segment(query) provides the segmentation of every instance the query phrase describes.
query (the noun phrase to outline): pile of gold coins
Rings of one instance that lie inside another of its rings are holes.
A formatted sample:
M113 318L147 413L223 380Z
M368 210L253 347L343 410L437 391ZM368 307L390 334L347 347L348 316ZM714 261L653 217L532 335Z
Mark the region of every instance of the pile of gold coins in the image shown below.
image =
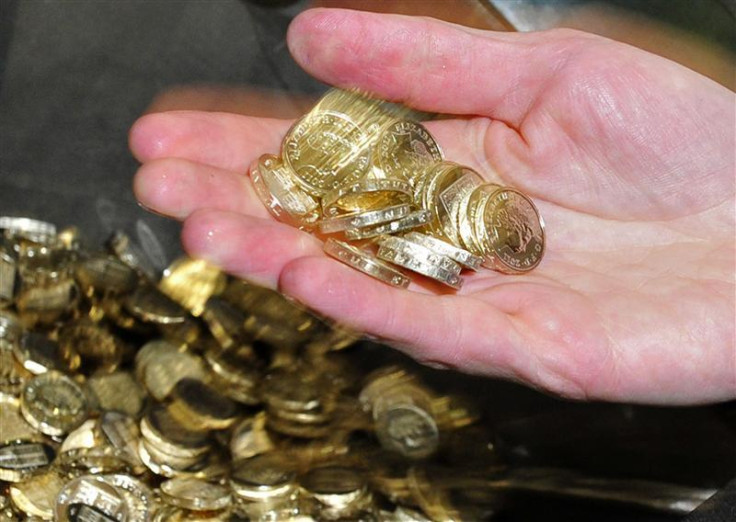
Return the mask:
M394 286L407 287L411 280L400 268L419 274L455 289L462 288L462 269L478 270L481 266L509 274L524 273L538 266L544 252L544 224L536 208L529 198L517 190L488 182L471 168L445 160L439 146L424 126L407 118L408 110L351 91L333 90L325 95L308 114L296 122L284 137L280 156L262 155L250 168L250 175L259 198L277 219L325 237L325 250L327 254L369 275Z
M275 292L228 277L204 262L181 258L156 278L149 277L139 249L123 234L117 233L103 251L85 249L75 228L58 231L52 224L25 218L1 217L0 228L0 521L98 521L107 522L188 521L372 520L379 521L476 520L486 516L489 507L477 498L458 501L432 480L431 466L443 465L442 479L461 478L471 465L489 460L488 437L478 435L478 415L465 399L436 392L404 367L375 365L369 373L361 356L372 348L357 342L357 334L330 324Z

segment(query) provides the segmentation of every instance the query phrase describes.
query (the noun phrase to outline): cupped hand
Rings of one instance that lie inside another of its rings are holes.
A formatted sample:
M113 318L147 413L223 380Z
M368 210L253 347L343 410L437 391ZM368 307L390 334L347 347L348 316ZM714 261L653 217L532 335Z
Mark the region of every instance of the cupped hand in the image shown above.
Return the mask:
M360 88L417 109L454 115L427 125L451 160L471 166L490 180L520 189L534 198L546 222L547 252L539 267L527 275L504 275L486 270L466 276L463 290L453 294L414 284L407 290L391 288L325 256L317 238L273 220L256 197L246 174L249 164L262 153L277 153L290 122L223 113L175 112L143 116L131 130L131 149L143 164L135 178L135 194L147 208L183 220L183 244L191 255L213 261L231 273L281 290L322 313L383 340L422 361L467 372L516 380L549 392L573 398L671 404L690 404L736 398L736 360L734 308L734 131L735 93L681 66L633 47L569 29L524 34L483 32L428 19L334 10L312 10L299 15L290 28L287 41L294 57L312 75L335 86Z

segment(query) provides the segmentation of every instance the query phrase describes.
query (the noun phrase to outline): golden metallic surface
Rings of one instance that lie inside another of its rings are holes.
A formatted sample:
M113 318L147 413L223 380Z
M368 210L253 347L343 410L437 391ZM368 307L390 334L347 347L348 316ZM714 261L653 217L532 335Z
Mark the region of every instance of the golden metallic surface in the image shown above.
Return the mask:
M38 517L44 520L52 520L56 498L67 481L66 477L62 476L58 470L50 469L44 473L33 477L26 481L14 484L9 489L9 495L16 508L31 517Z
M297 121L287 133L284 139L282 148L285 162L294 173L298 184L306 191L315 196L320 197L326 192L358 181L369 168L371 137L347 115L335 112L321 111L313 111Z
M273 216L278 220L299 228L310 229L319 218L318 203L311 195L298 186L295 175L287 165L283 164L280 159L272 155L264 155L253 162L248 172L256 193L260 200Z
M462 280L458 274L444 268L438 263L429 260L429 258L417 257L414 254L392 248L386 245L380 245L377 255L379 258L423 275L436 281L456 289L460 289L462 285Z
M51 436L59 436L64 435L78 426L85 421L88 415L88 401L81 387L67 376L55 371L51 371L35 377L24 386L21 396L20 410L23 416L29 424L44 434Z
M324 249L327 254L352 267L355 268L368 275L393 286L404 288L408 286L410 282L409 278L398 270L380 260L374 256L349 244L330 238L325 242Z
M15 440L0 444L0 481L15 483L20 482L45 471L55 458L56 452L52 446L44 442L29 440Z
M381 177L372 174L376 171L374 166L364 178L355 183L337 188L325 193L321 200L323 214L327 217L332 217L344 212L355 212L375 210L388 206L399 204L413 204L412 188L410 183L406 180Z
M88 379L85 384L91 403L91 408L98 411L114 411L123 412L136 417L143 407L146 396L145 392L131 372L123 371L117 371L109 374L95 374Z
M59 522L76 522L82 520L92 520L104 522L125 522L128 517L127 505L121 493L114 487L104 482L94 475L85 475L68 482L62 489L57 497L54 509L54 521Z
M507 273L525 273L535 268L540 262L544 253L545 245L544 223L536 207L530 199L519 191L508 188L501 188L490 193L479 210L475 222L475 230L478 241L486 256L486 265L490 268Z
M411 206L407 204L399 204L375 210L371 210L346 214L324 219L319 222L319 229L322 234L330 234L354 228L360 228L377 225L397 220L406 216L412 211Z
M381 129L373 154L373 161L389 178L402 179L413 181L423 176L427 170L437 163L443 160L443 155L439 146L425 127L416 122L404 120L392 123Z
M172 391L169 409L172 417L180 423L199 431L225 429L232 425L237 419L238 407L235 402L199 380L191 378L183 378L177 382Z
M175 478L163 482L160 486L161 495L164 501L175 506L195 511L216 511L228 508L232 502L230 491L225 487L202 480L191 478Z
M16 440L29 440L41 438L35 429L25 421L20 411L20 400L14 395L4 393L0 393L0 444Z
M165 269L158 286L162 292L185 308L196 317L200 316L204 310L205 304L209 298L220 293L224 289L226 282L226 277L218 268L203 260L196 260L184 257L177 260Z
M431 221L431 214L427 209L422 209L413 212L404 217L385 224L357 229L352 229L345 231L346 238L353 241L379 237L386 235L395 234L425 226Z
M480 256L476 256L469 252L445 241L416 231L412 231L405 234L402 238L429 249L437 253L448 257L459 263L465 267L476 271L479 270L483 260Z

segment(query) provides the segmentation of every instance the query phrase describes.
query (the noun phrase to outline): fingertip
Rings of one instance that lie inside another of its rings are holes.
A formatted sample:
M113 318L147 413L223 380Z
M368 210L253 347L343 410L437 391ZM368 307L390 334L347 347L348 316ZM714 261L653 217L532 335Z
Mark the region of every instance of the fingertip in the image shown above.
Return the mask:
M143 163L150 160L161 156L166 149L166 143L168 134L165 130L166 114L147 114L135 121L129 132L129 146L132 153L137 160Z

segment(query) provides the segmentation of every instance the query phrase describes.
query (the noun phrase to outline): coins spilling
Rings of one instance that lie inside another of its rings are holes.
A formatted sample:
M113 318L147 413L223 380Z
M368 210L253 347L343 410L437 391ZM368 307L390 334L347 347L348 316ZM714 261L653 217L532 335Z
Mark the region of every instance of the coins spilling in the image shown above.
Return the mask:
M227 276L206 263L184 258L175 262L158 279L127 236L117 232L105 251L83 249L77 232L24 218L0 218L0 463L0 520L116 521L361 520L426 520L433 513L459 513L447 495L434 495L440 501L426 501L430 480L416 487L413 471L437 460L456 466L460 477L468 467L452 447L469 427L478 427L478 415L452 395L440 395L403 367L388 366L368 374L365 357L373 347L359 343L357 334L332 324L274 292ZM466 264L474 261L446 246L446 257L438 258L438 268L453 274L450 256ZM338 132L357 133L359 128L337 117L324 120ZM409 202L391 205L397 220L411 215ZM475 463L490 458L487 437L472 458ZM371 213L353 222L370 227L379 224ZM337 247L361 257L364 251L336 241ZM397 278L406 278L397 269L370 260ZM353 203L365 201L365 193L345 193ZM373 196L383 198L393 191L388 183ZM368 165L359 156L344 171ZM415 245L431 245L436 239L421 236ZM480 508L464 500L459 504L473 506L472 520ZM401 249L401 244L387 243L386 248Z
M446 160L439 146L424 126L408 118L407 109L350 91L332 90L327 93L310 112L296 122L284 137L280 156L265 153L250 167L250 176L259 198L278 220L327 237L323 248L327 254L379 280L398 287L407 287L411 281L401 269L409 270L455 289L462 288L462 269L478 270L483 267L509 274L525 273L539 265L544 252L544 223L533 202L518 190L490 183L471 168Z

